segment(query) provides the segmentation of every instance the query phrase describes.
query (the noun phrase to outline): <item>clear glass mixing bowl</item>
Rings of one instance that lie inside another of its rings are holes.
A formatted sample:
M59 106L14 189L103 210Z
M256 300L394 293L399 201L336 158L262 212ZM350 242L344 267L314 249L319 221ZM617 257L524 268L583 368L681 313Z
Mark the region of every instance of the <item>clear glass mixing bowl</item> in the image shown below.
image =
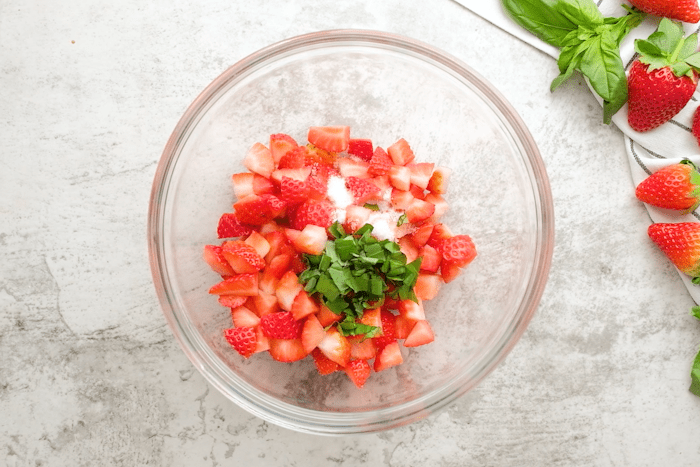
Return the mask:
M374 31L338 30L303 35L269 46L236 63L211 83L187 109L166 145L155 176L150 203L148 241L154 283L168 324L184 352L209 383L238 405L269 422L298 431L321 434L339 434L380 431L424 418L471 389L502 361L525 330L534 313L546 283L553 250L553 206L547 174L537 148L524 123L498 91L464 63L428 45L403 37ZM291 364L275 362L265 353L245 360L224 341L221 330L231 326L230 313L206 292L218 279L201 257L204 244L217 243L216 226L220 214L230 211L234 199L229 175L246 170L241 161L253 142L267 143L270 133L286 133L303 142L310 126L351 125L353 136L369 138L384 148L403 136L411 145L418 159L453 168L447 199L451 208L442 219L454 233L466 233L474 239L479 255L458 279L442 287L439 297L425 304L436 338L433 343L406 351L404 364L372 375L363 389L357 389L342 372L320 377L310 358Z

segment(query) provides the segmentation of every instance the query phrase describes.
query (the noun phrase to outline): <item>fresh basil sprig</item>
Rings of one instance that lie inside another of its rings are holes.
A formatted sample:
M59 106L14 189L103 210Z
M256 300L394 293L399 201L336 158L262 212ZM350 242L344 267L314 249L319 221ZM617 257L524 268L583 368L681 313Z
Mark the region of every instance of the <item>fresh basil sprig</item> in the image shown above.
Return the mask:
M560 73L552 82L550 88L552 92L570 77L576 69L585 76L594 90L603 100L603 123L610 124L613 115L627 102L627 82L624 68L619 51L620 44L624 37L643 20L645 14L633 8L626 8L629 12L626 16L615 18L602 16L593 0L502 0L503 7L515 22L547 43L561 49L557 63Z

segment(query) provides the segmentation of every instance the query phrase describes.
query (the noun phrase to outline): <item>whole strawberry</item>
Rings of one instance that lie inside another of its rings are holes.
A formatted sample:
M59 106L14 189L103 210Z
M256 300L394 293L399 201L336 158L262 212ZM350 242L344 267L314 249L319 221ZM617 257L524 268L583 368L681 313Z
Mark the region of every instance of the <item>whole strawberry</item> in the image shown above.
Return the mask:
M700 107L698 107L694 112L692 122L692 126L691 130L692 134L695 138L699 145L700 145Z
M693 211L700 203L700 175L692 162L685 160L679 163L667 166L654 173L643 181L636 187L635 194L640 201L656 207L680 211L687 213Z
M635 49L640 56L633 63L628 75L628 123L635 130L641 132L653 129L670 120L688 103L697 86L700 67L700 53L696 53L697 43L697 33L684 38L681 24L664 18L659 24L657 31L646 40L635 40Z
M697 0L629 0L632 5L649 14L690 23L697 23L700 19L700 11Z
M692 277L694 283L700 283L700 223L692 222L687 222L683 223L656 223L649 226L648 231L648 235L676 267L684 273Z

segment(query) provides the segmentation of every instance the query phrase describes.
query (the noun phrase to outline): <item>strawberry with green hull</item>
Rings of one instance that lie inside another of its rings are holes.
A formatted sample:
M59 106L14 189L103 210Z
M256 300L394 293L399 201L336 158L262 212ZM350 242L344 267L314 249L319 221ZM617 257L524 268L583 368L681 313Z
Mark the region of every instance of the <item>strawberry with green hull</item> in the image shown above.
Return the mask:
M628 76L628 123L634 131L644 132L656 128L670 120L684 108L691 98L697 87L700 67L700 52L696 52L697 46L697 34L692 34L685 38L682 26L678 23L667 19L662 19L657 30L646 40L635 40L635 49L639 56L633 63Z
M700 283L700 223L692 222L685 222L681 223L656 223L649 226L648 231L648 235L667 257L679 270L692 278L693 283Z
M643 202L659 208L675 210L687 213L696 209L700 203L700 175L691 161L685 160L679 163L664 167L645 179L636 187L635 194L638 199Z
M690 23L697 23L700 19L700 9L697 0L629 0L631 4L643 12L653 15Z

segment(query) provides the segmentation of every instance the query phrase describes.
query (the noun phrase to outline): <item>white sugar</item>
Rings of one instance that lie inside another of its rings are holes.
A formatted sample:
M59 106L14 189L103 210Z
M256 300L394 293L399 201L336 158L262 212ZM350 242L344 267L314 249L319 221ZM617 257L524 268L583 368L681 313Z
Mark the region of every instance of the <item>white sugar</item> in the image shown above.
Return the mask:
M344 209L348 206L353 203L354 199L351 193L347 189L345 185L345 179L337 176L330 176L328 182L328 188L327 192L328 196L337 209Z

